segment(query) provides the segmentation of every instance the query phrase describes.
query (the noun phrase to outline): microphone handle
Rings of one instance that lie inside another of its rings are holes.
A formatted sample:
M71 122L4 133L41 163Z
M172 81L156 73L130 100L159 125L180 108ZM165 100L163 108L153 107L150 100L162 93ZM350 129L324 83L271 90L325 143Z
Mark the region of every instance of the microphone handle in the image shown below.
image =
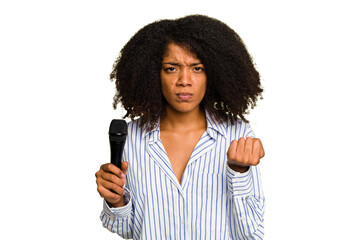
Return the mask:
M122 139L124 140L118 141L111 141L110 139L111 157L111 163L115 165L116 166L121 169L121 163L123 151L125 143L126 138Z

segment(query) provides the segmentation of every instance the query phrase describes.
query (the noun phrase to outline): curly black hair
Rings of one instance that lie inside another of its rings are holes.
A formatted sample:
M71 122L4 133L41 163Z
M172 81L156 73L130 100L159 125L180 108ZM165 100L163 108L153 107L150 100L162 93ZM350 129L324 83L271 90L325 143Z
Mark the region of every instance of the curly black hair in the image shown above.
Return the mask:
M259 97L262 98L262 90L259 74L242 40L237 33L224 23L216 19L201 15L192 15L172 20L159 20L144 27L137 32L122 49L119 56L113 66L113 70L110 75L110 79L115 81L117 90L114 97L113 106L115 110L120 101L126 112L125 117L135 118L140 116L140 125L148 130L152 130L165 110L166 101L162 94L160 76L163 57L170 42L182 46L198 57L205 66L207 79L207 87L205 95L201 103L201 107L206 110L213 119L219 122L230 120L231 124L238 117L247 122L244 116L247 112L249 107L254 108Z

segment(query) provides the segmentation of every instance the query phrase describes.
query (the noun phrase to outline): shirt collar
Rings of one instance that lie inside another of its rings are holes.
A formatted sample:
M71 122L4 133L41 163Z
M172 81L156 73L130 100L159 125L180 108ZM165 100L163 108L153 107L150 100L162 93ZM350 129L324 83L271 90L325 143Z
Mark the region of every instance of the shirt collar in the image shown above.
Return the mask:
M215 120L207 111L205 111L207 124L207 130L206 130L212 138L216 138L216 136L215 132L219 133L224 137L226 138L226 128L227 122L220 123ZM152 142L156 142L159 138L160 140L160 119L159 119L156 124L154 129L153 129L150 131L144 131L143 133L143 137L145 137L148 135L150 135L150 141Z
M211 130L219 133L224 137L226 138L226 128L227 122L220 123L215 120L214 117L213 117L206 111L207 129L211 137L215 138L216 137L212 134Z

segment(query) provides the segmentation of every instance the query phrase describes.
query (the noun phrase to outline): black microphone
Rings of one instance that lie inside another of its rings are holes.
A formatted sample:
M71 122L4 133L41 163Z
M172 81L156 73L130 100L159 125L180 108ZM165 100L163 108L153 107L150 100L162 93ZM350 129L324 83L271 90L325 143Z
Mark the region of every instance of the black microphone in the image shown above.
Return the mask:
M125 120L113 119L111 122L109 130L109 135L111 154L111 163L121 169L121 163L123 150L127 135L127 124Z

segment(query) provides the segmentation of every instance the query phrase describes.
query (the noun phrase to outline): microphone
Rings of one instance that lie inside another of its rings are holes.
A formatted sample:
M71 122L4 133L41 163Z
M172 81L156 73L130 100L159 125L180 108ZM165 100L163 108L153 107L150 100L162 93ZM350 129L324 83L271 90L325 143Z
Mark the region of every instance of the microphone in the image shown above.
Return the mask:
M111 153L111 163L121 169L121 165L122 155L127 135L127 124L125 120L113 119L110 124L109 133L109 137Z

